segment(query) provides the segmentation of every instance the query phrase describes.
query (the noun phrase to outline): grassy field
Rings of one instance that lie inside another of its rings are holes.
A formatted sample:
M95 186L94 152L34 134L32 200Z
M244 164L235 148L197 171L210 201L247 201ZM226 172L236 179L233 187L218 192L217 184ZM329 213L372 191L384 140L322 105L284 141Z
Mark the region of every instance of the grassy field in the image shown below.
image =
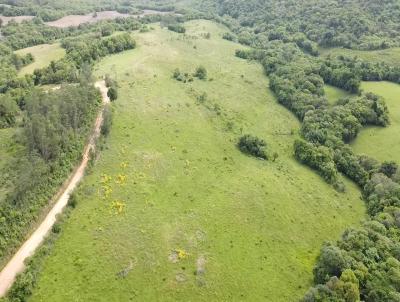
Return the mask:
M311 284L313 266L323 241L337 239L345 228L359 223L364 216L364 207L358 189L349 182L347 194L338 194L314 172L296 162L292 155L295 136L300 124L287 110L278 104L268 89L268 81L260 65L237 58L233 54L240 46L220 38L226 28L206 21L194 21L187 24L187 35L183 36L157 27L154 31L135 35L139 45L137 49L106 58L98 65L96 73L99 77L108 73L119 81L119 97L114 106L114 126L94 169L85 179L78 192L78 205L66 223L50 257L46 259L31 301L294 301L301 297ZM270 152L280 153L276 162L259 160L241 154L234 145L242 133L250 133L266 139ZM193 72L200 63L208 69L208 81L195 79L192 83L178 82L171 77L175 67L184 72ZM203 38L206 32L211 32L211 39Z
M65 50L61 47L59 43L53 44L44 44L31 47L23 49L16 51L17 54L24 55L30 52L34 57L35 61L33 63L26 66L22 68L19 72L20 75L31 74L35 69L40 68L47 67L51 61L55 61L61 59L65 54Z
M330 48L328 49L324 49L320 50L322 56L332 55L333 56L343 55L352 57L356 56L370 62L385 62L391 66L395 65L399 65L400 59L400 48L391 48L383 50L369 51L356 50L340 48Z
M357 153L363 153L372 156L377 159L382 161L387 160L394 160L400 162L400 85L387 82L364 82L362 85L362 89L367 92L372 92L384 97L389 109L391 125L385 128L377 127L370 127L362 131L359 136L352 145L352 146Z
M335 105L335 104L339 99L350 96L352 95L348 92L342 89L326 84L325 84L324 88L325 92L325 96L326 96L328 100L331 105Z

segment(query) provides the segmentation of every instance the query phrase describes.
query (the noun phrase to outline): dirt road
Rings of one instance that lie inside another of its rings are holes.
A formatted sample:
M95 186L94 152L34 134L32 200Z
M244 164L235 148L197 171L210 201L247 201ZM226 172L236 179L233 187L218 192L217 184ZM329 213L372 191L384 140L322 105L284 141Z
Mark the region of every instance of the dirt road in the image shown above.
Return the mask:
M35 251L40 245L42 243L56 221L57 215L61 213L67 204L70 195L84 176L84 172L87 166L89 159L90 150L95 148L95 143L96 139L100 134L101 125L103 120L103 108L99 113L95 121L92 133L84 150L82 160L79 166L74 171L66 183L57 195L58 196L51 210L33 233L18 250L0 273L0 297L4 296L13 283L17 275L25 269L24 260L33 255ZM104 81L98 81L95 85L101 92L104 106L110 101L107 95L107 88Z

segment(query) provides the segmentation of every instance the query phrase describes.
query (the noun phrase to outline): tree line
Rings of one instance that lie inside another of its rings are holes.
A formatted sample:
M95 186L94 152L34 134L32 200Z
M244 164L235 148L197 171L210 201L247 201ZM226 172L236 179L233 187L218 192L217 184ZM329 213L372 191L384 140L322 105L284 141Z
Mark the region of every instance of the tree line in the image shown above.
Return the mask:
M261 51L239 51L236 56L260 60L270 78L270 87L280 103L297 115L302 122L301 137L295 141L294 148L295 158L316 170L327 182L332 184L338 191L345 191L344 185L340 180L339 173L343 173L361 187L370 218L361 229L346 231L338 242L325 245L322 249L314 271L316 285L306 295L303 300L307 302L316 301L400 301L398 282L395 276L400 273L399 240L400 224L396 223L400 210L400 174L395 163L380 163L372 158L355 154L347 143L352 141L363 127L368 125L385 126L389 125L388 109L383 99L377 95L360 93L356 96L343 99L333 106L329 105L322 89L329 76L335 79L330 82L338 87L354 78L356 84L348 86L346 90L359 92L359 83L361 79L372 78L375 68L384 68L382 63L372 66L357 59L331 58L326 60L308 55L294 42L284 42L279 40L272 43Z

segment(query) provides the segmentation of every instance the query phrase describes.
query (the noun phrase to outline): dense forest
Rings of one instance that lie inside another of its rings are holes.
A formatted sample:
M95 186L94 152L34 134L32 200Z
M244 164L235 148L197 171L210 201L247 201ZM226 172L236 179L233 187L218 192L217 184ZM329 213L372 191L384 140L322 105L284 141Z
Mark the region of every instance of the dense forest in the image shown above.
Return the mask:
M101 99L98 91L93 86L91 71L93 63L100 58L112 53L116 53L136 47L136 43L128 33L109 37L110 33L103 33L101 29L106 28L112 32L116 30L129 30L139 28L138 20L121 20L113 22L104 22L88 28L82 28L76 31L87 36L72 38L68 31L54 31L55 35L50 35L43 23L35 21L18 24L12 22L2 28L3 38L0 44L0 128L17 128L14 140L21 150L19 156L5 166L3 172L7 179L1 178L1 185L11 185L4 200L0 200L0 258L4 259L20 242L28 229L66 178L80 157ZM19 76L17 70L35 60L32 55L20 56L13 53L12 49L37 44L63 38L62 45L66 50L66 57L58 61L52 61L48 68L34 70L34 74ZM44 84L59 84L61 89L51 90L40 88ZM39 32L29 30L33 28L38 28ZM40 36L37 40L35 34ZM29 35L33 40L28 40ZM7 37L11 37L12 43Z
M21 24L13 22L1 27L0 60L0 128L21 127L18 140L26 149L26 154L15 163L15 188L0 205L0 258L18 243L30 223L68 173L78 157L99 99L98 92L91 86L90 67L101 57L133 48L137 45L128 33L110 36L113 32L139 30L142 25L161 20L159 16L137 19L129 18L84 25L67 29L52 28L42 23L72 13L81 14L104 10L132 13L145 8L157 8L161 10L175 10L186 8L184 17L164 20L170 30L184 34L183 21L200 17L217 21L231 29L222 38L252 47L249 51L238 50L235 56L248 60L257 60L264 68L278 102L294 113L301 123L300 134L293 147L295 158L316 171L339 192L346 192L342 174L351 179L361 188L369 218L360 229L347 229L338 242L324 244L314 270L315 286L306 293L303 301L369 301L400 301L400 170L395 162L380 162L364 155L355 154L349 145L365 126L387 127L390 123L388 108L380 96L363 92L360 88L361 81L389 81L400 84L400 66L390 66L384 63L372 63L356 57L323 57L319 55L321 48L338 47L371 51L400 46L400 3L395 0L374 1L350 0L284 0L156 1L135 3L128 1L104 1L101 6L95 1L83 1L75 6L63 1L56 1L52 4L41 5L34 1L13 1L0 3L0 14L9 16L28 15L37 17ZM13 50L61 39L66 52L66 57L28 76L18 77L17 70L35 60L30 56L23 57L13 54ZM342 99L336 105L330 105L324 93L324 84L336 86L356 95ZM261 150L265 145L254 138L244 137L239 144L242 151L265 159L267 155ZM36 86L62 83L79 83L53 92L43 92Z

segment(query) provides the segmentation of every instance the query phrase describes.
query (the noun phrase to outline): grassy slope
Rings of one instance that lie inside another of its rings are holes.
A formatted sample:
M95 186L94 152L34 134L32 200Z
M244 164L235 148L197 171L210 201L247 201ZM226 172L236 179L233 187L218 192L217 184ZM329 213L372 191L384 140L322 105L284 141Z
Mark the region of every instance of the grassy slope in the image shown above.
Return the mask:
M321 55L325 56L329 55L336 56L340 55L351 56L357 56L365 60L372 62L384 62L390 65L398 65L400 60L400 48L391 48L383 50L371 51L354 50L350 49L336 48L331 48L327 49L321 49Z
M392 124L385 128L375 127L370 127L362 131L361 133L352 146L357 153L363 153L374 157L382 161L387 160L394 160L398 162L400 161L400 98L399 100L400 92L400 85L387 82L364 82L361 88L367 92L372 92L384 97L389 109L391 123Z
M335 105L336 102L340 99L346 97L351 96L351 94L344 90L327 84L325 84L324 88L326 97L331 105Z
M40 68L47 67L51 61L55 61L61 59L65 54L65 50L61 47L59 43L53 44L44 44L23 49L16 51L17 54L23 55L29 53L33 55L35 60L33 63L26 66L22 68L19 72L20 75L31 74L36 69Z
M235 58L234 51L240 46L219 38L226 29L205 21L195 21L188 24L188 34L197 37L184 39L182 35L159 29L148 33L135 35L139 43L138 49L104 59L96 72L100 76L108 72L119 80L120 97L115 106L114 125L107 144L92 174L87 177L79 190L80 200L51 255L46 261L32 301L178 301L236 300L293 301L302 296L311 282L313 264L323 241L336 239L346 227L357 224L365 213L358 189L348 183L349 193L338 194L314 173L294 160L292 154L293 135L289 133L300 125L288 111L278 105L268 89L268 81L259 65ZM267 140L271 150L281 153L276 163L260 161L243 155L234 146L240 134L240 127L246 133L255 134ZM183 84L170 78L174 68L192 72L199 63L205 65L214 81L196 81L192 84ZM174 264L169 258L173 249L182 249L189 255ZM113 189L111 195L105 198L102 181L103 173L113 178L107 185ZM195 95L207 91L208 99L204 105L197 104ZM126 205L121 214L116 214L112 201L120 201ZM117 273L127 267L132 269L125 279L117 277ZM213 33L211 40L200 38L199 34L205 31ZM205 274L195 275L196 268L205 267ZM213 104L219 104L222 114L216 115ZM125 183L117 184L119 174L126 177ZM228 122L233 122L233 130L229 130Z

